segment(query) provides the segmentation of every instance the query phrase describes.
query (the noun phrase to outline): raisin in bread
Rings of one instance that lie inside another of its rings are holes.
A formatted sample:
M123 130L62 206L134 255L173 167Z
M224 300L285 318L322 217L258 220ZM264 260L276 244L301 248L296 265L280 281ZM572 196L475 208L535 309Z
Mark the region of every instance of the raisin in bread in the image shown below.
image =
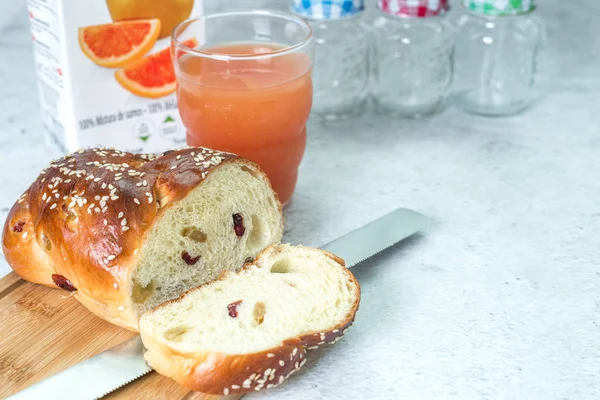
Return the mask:
M139 316L145 311L170 299L177 298L182 292L218 277L223 270L240 268L248 258L253 258L267 246L281 240L283 229L281 205L266 176L256 164L231 154L200 148L188 148L156 155L133 154L111 149L93 149L76 152L51 163L14 205L7 218L3 234L3 250L7 261L18 275L28 281L71 291L80 302L97 315L117 325L137 331Z
M210 394L238 394L277 386L305 363L306 350L337 341L353 321L360 302L360 287L353 275L339 258L321 250L285 244L267 247L252 264L247 264L237 273L226 273L219 279L184 293L179 299L168 302L144 314L140 321L140 335L147 350L145 357L150 366L160 373L172 378L192 390Z

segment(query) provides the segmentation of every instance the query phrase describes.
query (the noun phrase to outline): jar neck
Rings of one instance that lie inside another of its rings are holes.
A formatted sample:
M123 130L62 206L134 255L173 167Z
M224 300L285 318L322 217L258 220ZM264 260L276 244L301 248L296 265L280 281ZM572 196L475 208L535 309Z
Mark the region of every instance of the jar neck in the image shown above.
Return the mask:
M463 4L461 4L463 10L466 14L487 20L512 20L527 16L533 16L537 6L532 6L529 10L513 14L505 15L491 15L485 14L481 12L471 10Z
M343 22L355 20L360 18L364 14L364 10L349 15L343 16L336 18L318 18L310 16L306 16L292 11L291 13L294 15L304 19L310 23L317 23L322 22L320 23L337 22Z
M435 16L423 17L417 17L402 15L393 15L388 13L384 11L377 5L376 10L380 16L382 16L391 20L401 21L406 23L417 24L424 24L428 22L440 22L444 20L447 13L446 11L443 11L439 14Z

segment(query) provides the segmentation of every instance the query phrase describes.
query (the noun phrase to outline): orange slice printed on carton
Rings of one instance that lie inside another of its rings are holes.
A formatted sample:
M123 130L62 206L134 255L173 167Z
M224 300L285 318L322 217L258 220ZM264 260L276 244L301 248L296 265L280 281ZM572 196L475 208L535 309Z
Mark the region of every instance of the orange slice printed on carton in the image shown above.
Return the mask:
M78 33L80 46L84 54L91 60L98 65L105 67L122 67L130 62L141 58L150 51L156 42L161 29L161 23L159 19L145 19L90 26L80 28Z
M170 49L168 47L160 51L149 55L139 60L132 62L116 72L115 77L120 85L132 93L141 97L156 98L162 97L170 94L174 92L176 88L175 72L173 66L170 53ZM196 39L192 38L183 42L184 46L194 48L198 43Z
M194 7L194 0L106 0L106 4L113 21L122 21L140 19L157 18L161 20L162 27L159 39L169 37L175 26L189 17Z

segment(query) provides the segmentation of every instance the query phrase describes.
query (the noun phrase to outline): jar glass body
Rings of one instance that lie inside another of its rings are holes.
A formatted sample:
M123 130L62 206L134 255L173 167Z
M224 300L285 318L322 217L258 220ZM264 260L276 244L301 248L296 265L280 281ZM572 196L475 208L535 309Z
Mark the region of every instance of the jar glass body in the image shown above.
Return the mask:
M455 52L454 101L457 106L467 112L485 115L506 115L515 114L527 108L536 98L536 71L544 35L544 27L541 20L532 13L514 16L492 17L466 12L457 19L456 26Z
M394 17L380 12L373 25L373 60L372 64L373 86L372 91L373 99L378 110L406 117L420 117L436 113L443 109L452 82L453 50L451 28L441 16L424 18L412 18Z
M362 21L361 14L354 16L336 20L317 20L309 21L313 29L315 44L315 54L314 67L312 75L314 92L313 101L313 112L322 118L328 120L344 119L361 113L364 109L368 93L368 74L369 46L368 33Z

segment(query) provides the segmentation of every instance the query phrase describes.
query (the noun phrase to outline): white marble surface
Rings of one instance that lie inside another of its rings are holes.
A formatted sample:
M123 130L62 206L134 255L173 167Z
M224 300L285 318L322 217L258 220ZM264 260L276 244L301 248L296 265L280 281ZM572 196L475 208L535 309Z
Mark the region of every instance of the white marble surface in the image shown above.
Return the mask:
M547 94L534 109L513 118L491 119L469 116L451 108L433 119L409 122L384 118L369 113L358 120L326 126L311 120L308 147L296 195L287 210L287 241L318 246L399 206L413 208L436 219L436 227L425 237L411 240L353 269L362 285L363 299L355 324L335 347L318 353L305 368L282 387L248 398L318 399L600 399L600 186L597 179L600 171L600 28L596 20L600 12L600 3L594 0L565 1L549 0L542 3L538 11L548 24L552 73ZM0 32L0 221L4 220L7 210L51 157L43 147L30 42L24 7L17 1L6 10L4 1ZM0 272L10 271L2 260Z

